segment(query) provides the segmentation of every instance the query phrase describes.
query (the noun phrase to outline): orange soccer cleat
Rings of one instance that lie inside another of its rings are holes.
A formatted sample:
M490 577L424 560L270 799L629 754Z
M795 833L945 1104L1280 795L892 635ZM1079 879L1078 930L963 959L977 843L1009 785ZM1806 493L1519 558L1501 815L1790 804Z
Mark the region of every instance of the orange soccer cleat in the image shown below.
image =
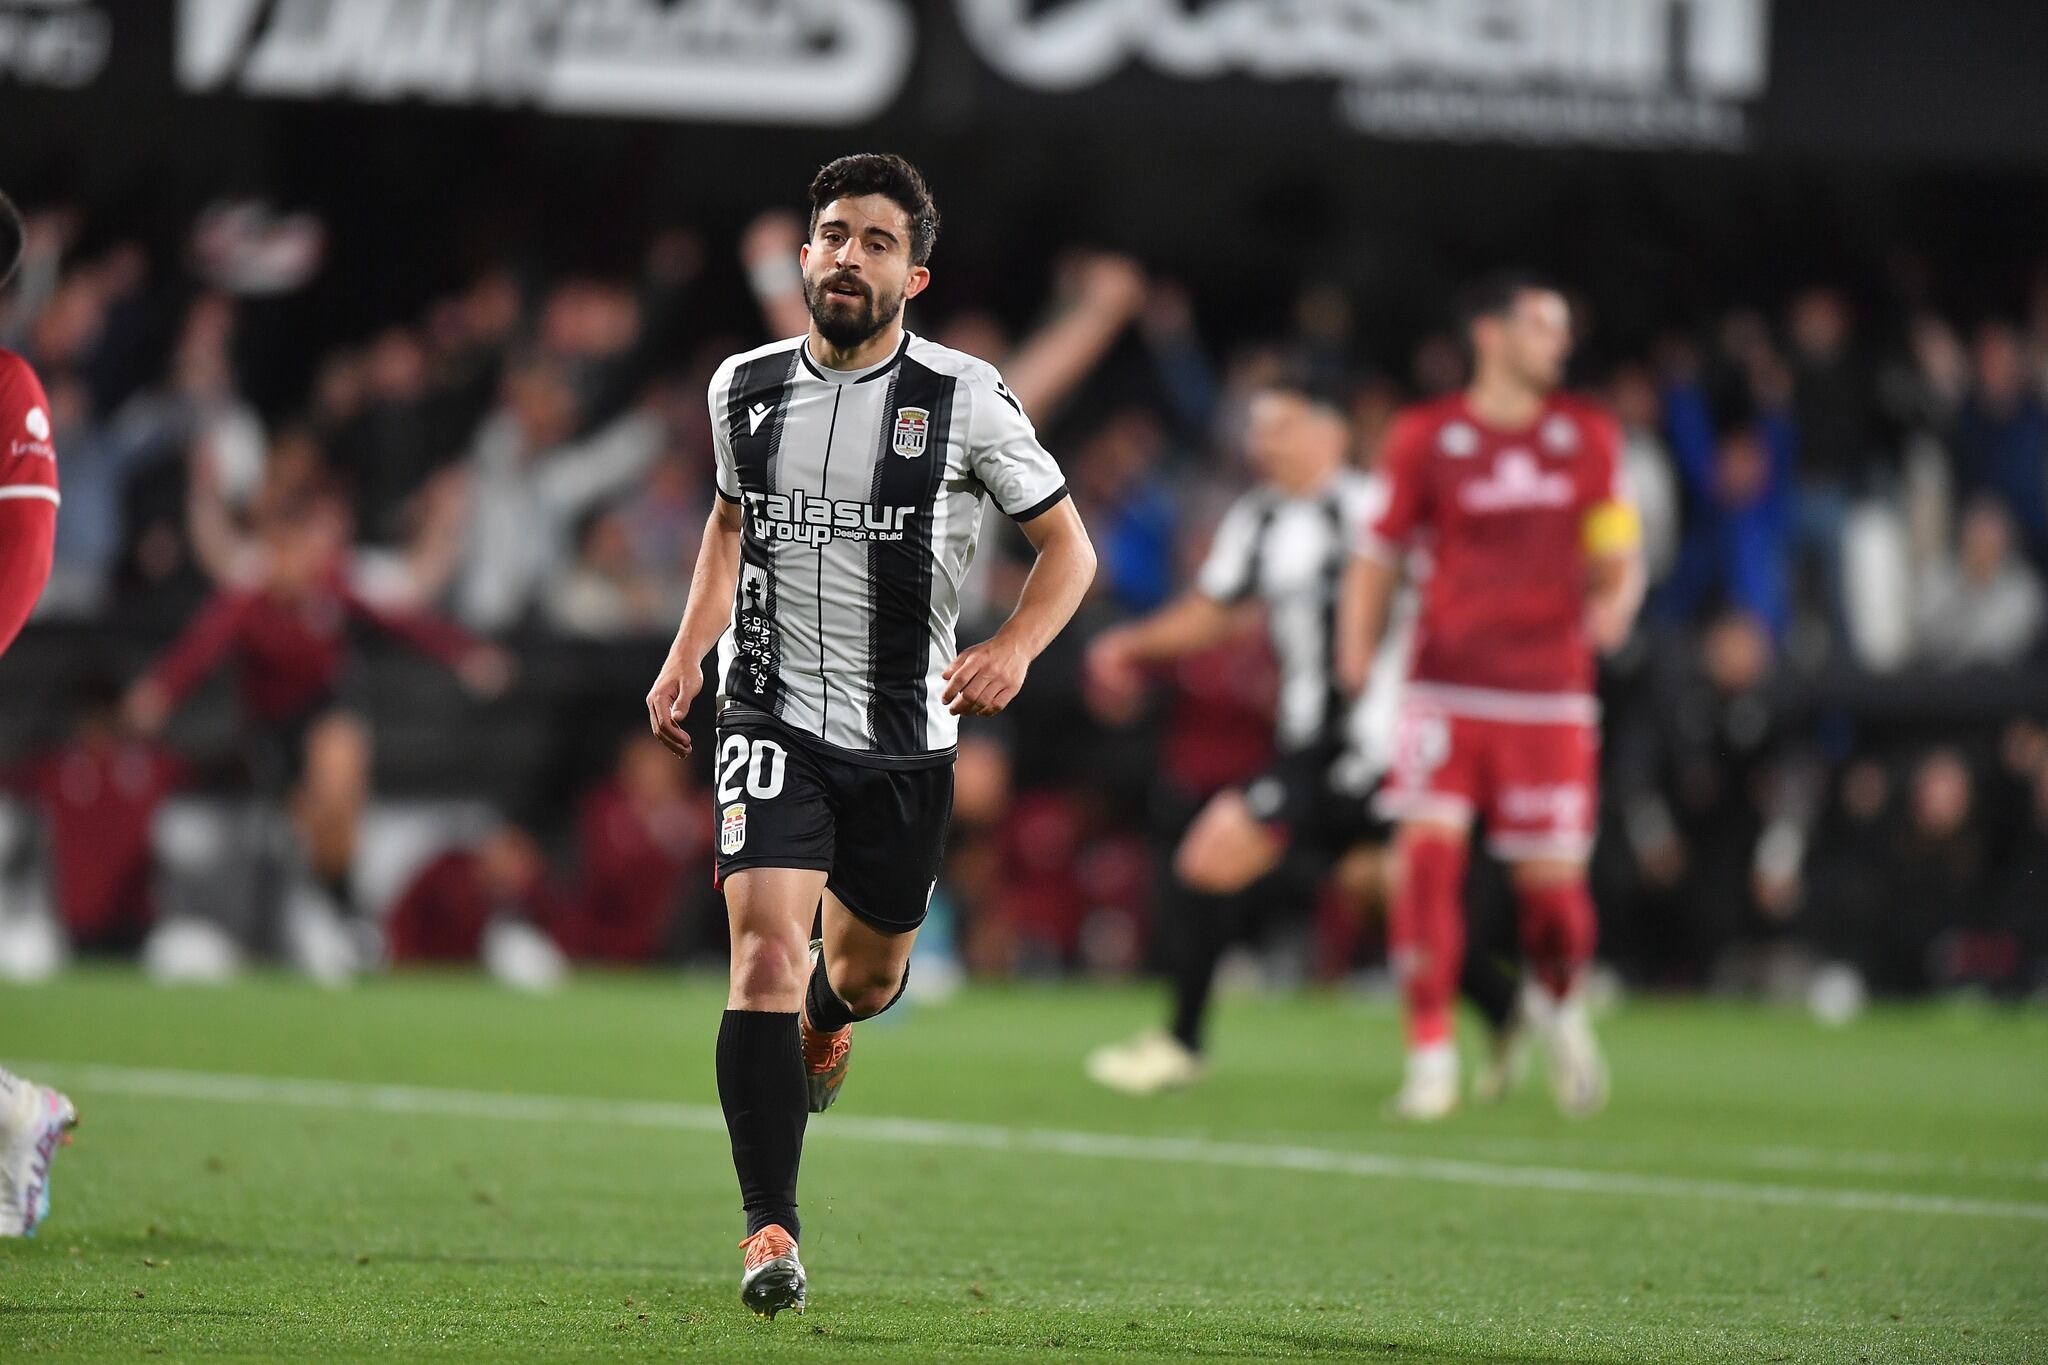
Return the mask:
M771 1319L782 1309L789 1308L801 1314L805 1309L806 1275L799 1259L796 1242L780 1224L770 1224L739 1243L745 1253L741 1293L742 1302L756 1314Z

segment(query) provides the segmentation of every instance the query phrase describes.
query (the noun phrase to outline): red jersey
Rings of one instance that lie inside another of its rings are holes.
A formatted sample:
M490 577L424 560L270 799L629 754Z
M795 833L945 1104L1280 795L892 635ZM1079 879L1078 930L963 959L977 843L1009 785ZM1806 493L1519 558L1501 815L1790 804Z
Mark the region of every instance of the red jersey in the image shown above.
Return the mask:
M1384 443L1381 467L1390 488L1387 504L1368 534L1362 553L1397 564L1411 548L1427 552L1432 569L1423 583L1411 674L1417 689L1446 710L1497 714L1504 719L1590 719L1596 664L1585 621L1588 584L1587 521L1594 509L1621 500L1619 424L1597 403L1554 394L1528 429L1500 432L1477 420L1462 394L1411 406L1398 415Z
M390 611L367 602L337 576L296 600L263 590L223 591L210 600L153 671L175 705L231 652L237 658L239 687L245 707L259 722L276 723L292 720L331 700L346 659L350 619L369 623L452 666L478 645L478 641L452 624L428 615Z
M182 781L184 767L163 749L148 741L76 739L36 760L27 770L27 782L46 818L56 900L64 924L74 940L92 945L116 940L124 934L137 934L152 920L150 834L159 805Z
M0 348L0 652L4 652L27 619L46 582L51 566L59 492L49 403L34 372L18 354Z

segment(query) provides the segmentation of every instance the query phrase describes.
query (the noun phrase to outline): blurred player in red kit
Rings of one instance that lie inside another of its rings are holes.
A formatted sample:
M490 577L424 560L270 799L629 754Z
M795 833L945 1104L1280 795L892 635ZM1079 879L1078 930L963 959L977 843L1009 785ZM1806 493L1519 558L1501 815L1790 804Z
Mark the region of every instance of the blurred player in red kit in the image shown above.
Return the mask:
M0 654L11 645L31 613L50 573L59 500L55 450L49 403L34 372L20 355L0 348ZM48 1211L50 1170L55 1154L78 1121L74 1105L61 1093L18 1077L0 1067L0 1236L30 1236ZM10 200L0 194L0 289L4 289L18 267L26 240L26 227Z
M488 699L508 685L513 667L506 653L435 617L383 608L364 599L346 579L351 525L346 499L318 484L279 492L258 518L260 550L253 558L252 582L221 589L131 692L124 705L129 724L151 734L202 680L229 657L234 660L258 794L288 800L311 878L324 890L335 912L350 909L348 879L370 778L367 730L342 701L351 624L369 624L448 664L471 692ZM308 971L346 973L368 964L342 961L322 946L332 938L301 939L314 931L286 922L287 947Z
M1595 1113L1607 1099L1607 1072L1577 987L1594 948L1596 924L1586 876L1597 816L1598 718L1595 657L1625 641L1642 594L1639 521L1621 480L1619 427L1604 408L1558 391L1573 342L1569 305L1561 292L1533 277L1501 274L1472 288L1461 310L1474 372L1464 392L1407 408L1389 429L1380 460L1390 495L1351 566L1341 610L1339 674L1354 688L1366 677L1394 591L1412 551L1430 562L1384 811L1399 822L1399 875L1390 937L1404 985L1408 1036L1407 1076L1391 1107L1402 1118L1436 1119L1456 1108L1459 1081L1450 1020L1464 949L1463 888L1472 820L1484 815L1490 848L1510 867L1531 981L1523 1005L1548 1054L1553 1096L1567 1114Z

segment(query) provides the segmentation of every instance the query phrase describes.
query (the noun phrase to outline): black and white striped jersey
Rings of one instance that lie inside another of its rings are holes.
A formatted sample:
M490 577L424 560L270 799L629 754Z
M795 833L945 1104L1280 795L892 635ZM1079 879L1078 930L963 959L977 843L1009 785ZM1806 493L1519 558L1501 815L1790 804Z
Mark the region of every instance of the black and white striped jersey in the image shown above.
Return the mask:
M1276 741L1283 751L1328 747L1356 758L1366 783L1390 766L1400 689L1405 668L1412 603L1404 592L1364 693L1353 702L1343 694L1335 669L1335 618L1344 575L1362 533L1382 507L1386 494L1380 478L1346 469L1314 493L1295 497L1271 486L1259 486L1240 497L1224 514L1197 579L1197 590L1216 601L1235 603L1258 598L1266 605L1269 633L1281 674L1276 711Z
M721 496L743 506L741 563L732 616L719 650L722 704L762 712L858 761L894 766L946 761L956 745L957 721L941 703L942 671L955 655L959 585L974 555L984 495L1016 521L1030 521L1066 497L1064 477L992 365L908 333L890 359L859 373L827 370L810 357L805 338L790 338L726 360L708 390Z

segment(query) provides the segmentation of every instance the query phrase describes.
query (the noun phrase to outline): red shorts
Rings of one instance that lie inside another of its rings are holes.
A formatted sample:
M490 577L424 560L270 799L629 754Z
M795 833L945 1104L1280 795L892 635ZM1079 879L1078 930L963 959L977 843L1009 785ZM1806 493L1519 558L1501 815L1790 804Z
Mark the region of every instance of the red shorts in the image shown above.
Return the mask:
M1532 696L1415 684L1404 701L1393 765L1378 802L1382 814L1393 819L1418 819L1468 825L1475 814L1485 815L1489 850L1506 861L1539 858L1582 859L1591 854L1597 817L1599 742L1595 702L1586 697Z

